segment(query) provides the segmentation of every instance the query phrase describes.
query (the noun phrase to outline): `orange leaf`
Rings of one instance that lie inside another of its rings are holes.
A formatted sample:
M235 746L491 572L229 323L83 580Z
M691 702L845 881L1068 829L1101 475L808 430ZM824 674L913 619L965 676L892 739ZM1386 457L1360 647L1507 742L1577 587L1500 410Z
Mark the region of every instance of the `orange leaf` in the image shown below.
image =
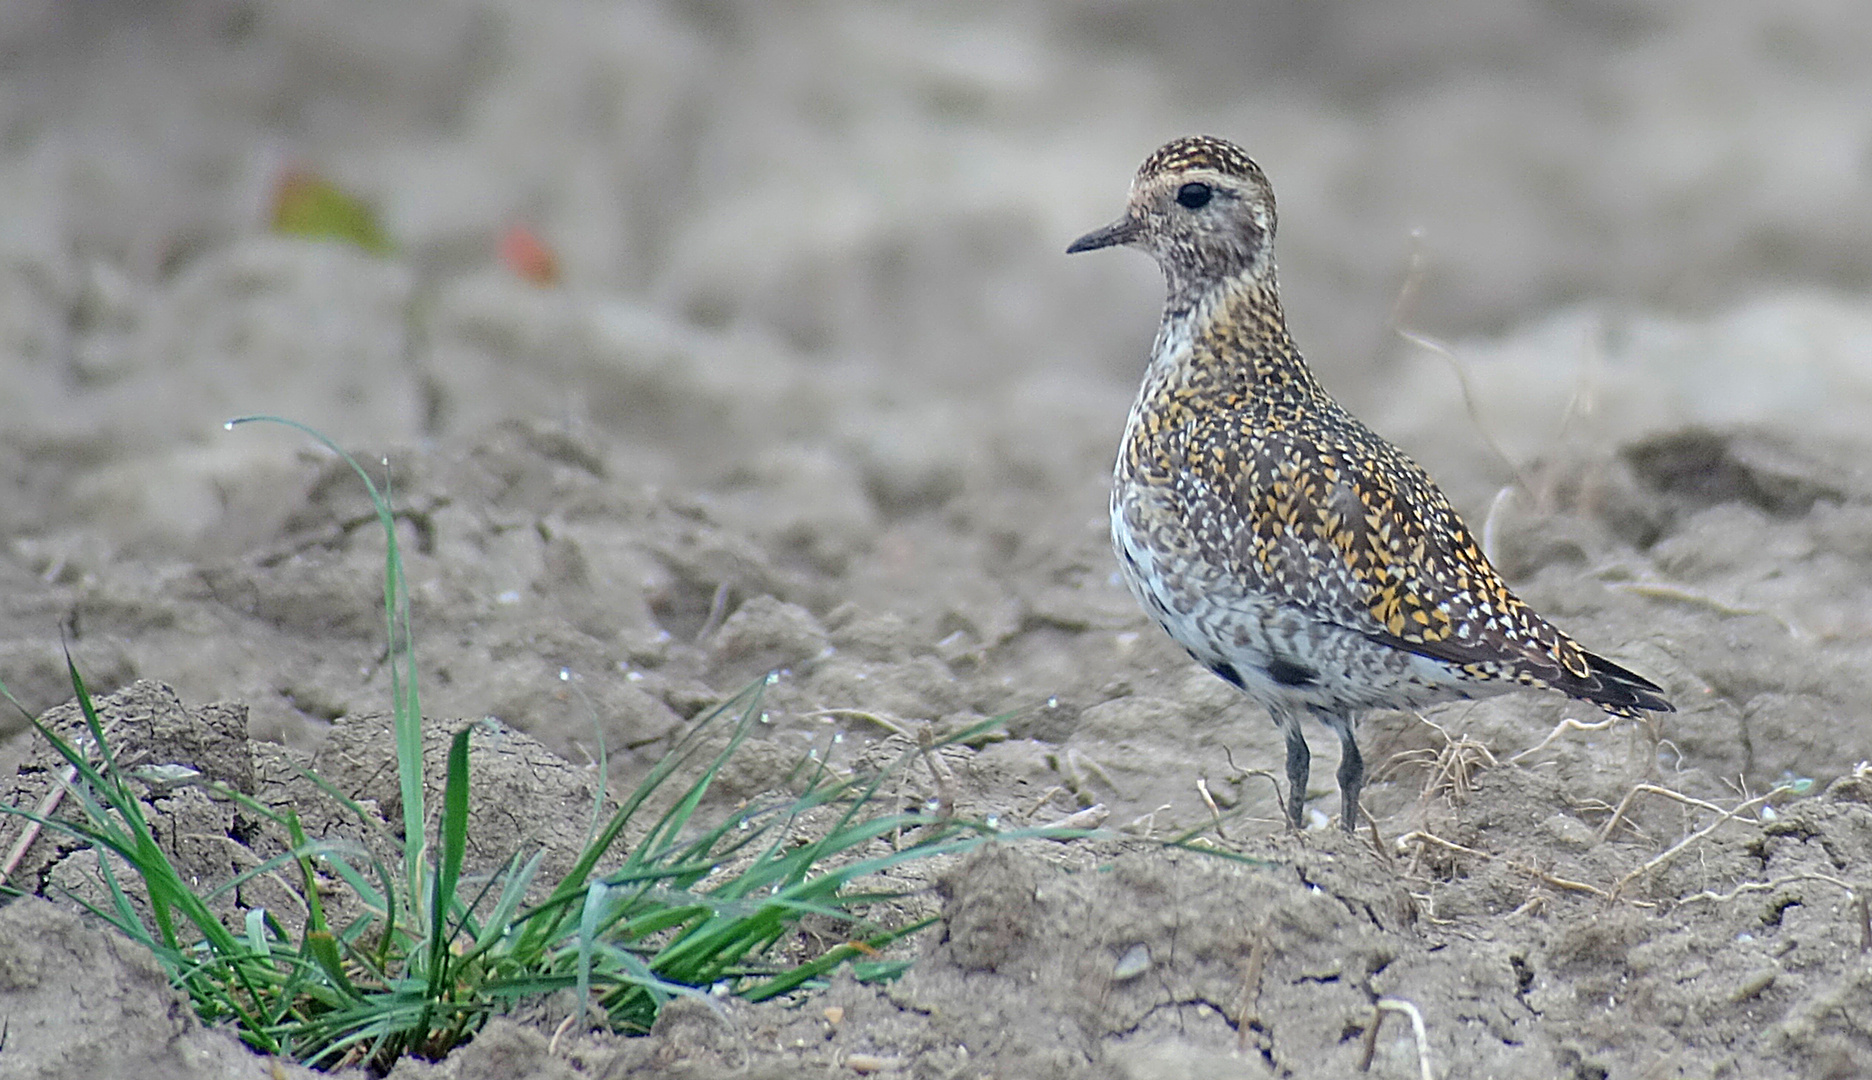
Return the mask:
M555 254L531 229L521 224L513 224L505 231L500 240L499 249L500 260L508 269L523 280L542 286L556 284L559 280L559 271Z

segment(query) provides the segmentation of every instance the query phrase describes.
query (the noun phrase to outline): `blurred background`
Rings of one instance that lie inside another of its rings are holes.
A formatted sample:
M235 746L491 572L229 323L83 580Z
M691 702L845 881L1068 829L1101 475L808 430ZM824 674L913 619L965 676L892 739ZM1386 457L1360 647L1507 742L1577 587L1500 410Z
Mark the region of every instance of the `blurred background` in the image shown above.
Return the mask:
M1279 252L1295 332L1329 382L1356 405L1382 400L1388 363L1401 349L1388 324L1415 254L1423 263L1402 322L1442 338L1499 334L1569 304L1704 316L1769 291L1812 289L1862 296L1872 280L1872 6L1840 0L1526 0L1388 4L1090 0L888 4L743 0L597 3L550 0L134 0L12 0L0 9L0 342L10 431L84 432L97 393L156 367L243 366L204 308L233 291L227 253L262 231L283 171L312 170L375 208L393 247L392 269L301 269L305 282L264 281L275 304L326 307L334 324L316 332L365 359L448 366L446 340L388 350L351 313L488 270L502 229L522 223L552 249L564 288L634 300L683 325L764 335L790 355L863 361L903 384L980 395L1047 368L1126 383L1150 339L1159 286L1145 258L1061 259L1064 242L1115 214L1137 161L1169 136L1207 130L1243 143L1272 176L1283 210ZM487 419L468 385L408 394L375 387L364 423L319 415L335 435L432 436ZM221 369L206 417L246 404L249 374ZM205 440L186 399L138 424Z
M1066 244L1117 215L1138 162L1170 137L1207 131L1244 145L1270 176L1280 204L1277 251L1292 332L1329 389L1433 473L1523 597L1589 646L1667 686L1679 711L1652 724L1561 733L1590 707L1530 693L1432 713L1464 737L1382 710L1363 721L1371 815L1519 858L1412 864L1471 881L1423 907L1457 941L1486 920L1495 975L1464 958L1464 985L1421 1001L1443 1061L1548 1052L1576 1075L1688 1074L1848 1076L1865 1043L1864 976L1837 959L1846 908L1796 869L1823 846L1833 874L1864 846L1863 781L1792 809L1765 837L1712 841L1625 895L1685 903L1661 917L1547 900L1539 880L1620 882L1583 824L1648 780L1723 804L1790 780L1822 789L1872 753L1872 1L1839 0L0 0L0 679L34 711L69 698L64 644L95 691L160 678L189 703L242 702L254 737L311 749L342 719L386 707L382 539L354 476L297 433L222 422L264 412L318 427L394 483L429 717L497 717L627 788L701 711L773 670L756 734L713 790L724 801L786 788L808 760L868 769L881 745L1003 717L1008 738L953 761L959 814L1041 825L1098 799L1116 828L1173 833L1235 806L1253 834L1276 830L1274 726L1159 633L1116 579L1105 517L1111 460L1157 324L1162 281L1137 251L1066 257ZM1195 1005L1124 1021L1125 1045L1212 1028L1231 1050L1274 1039L1262 1020L1226 1034ZM998 870L964 904L977 942L1042 908ZM0 788L36 794L20 715L0 706ZM1033 1041L1092 1039L1075 973ZM1471 764L1495 758L1459 828L1442 814ZM1366 916L1389 927L1403 891L1356 877ZM1683 835L1691 811L1657 803L1639 838ZM1756 873L1777 878L1770 896L1691 904ZM860 1008L849 1031L940 1031L939 1018L874 1025ZM1329 784L1338 745L1313 730L1315 786ZM1173 897L1204 881L1178 870L1138 895ZM370 773L382 751L334 739L335 753ZM986 969L1047 944L978 945ZM1078 1042L1025 1061L1084 1061ZM1520 1002L1477 1007L1492 984Z
M707 492L802 564L841 575L852 558L914 567L949 540L900 545L880 528L928 514L996 538L1058 536L1103 583L1101 522L1110 457L1157 320L1161 281L1137 252L1065 258L1066 243L1117 214L1136 163L1167 138L1204 130L1242 143L1264 166L1280 198L1279 260L1294 333L1329 387L1427 464L1474 519L1515 470L1571 439L1599 448L1681 422L1743 420L1856 433L1872 414L1872 5L1848 0L1454 0L1438 3L1031 0L890 4L777 0L11 0L0 6L0 524L16 597L118 568L118 598L94 619L131 639L178 617L141 614L123 590L189 596L192 563L253 550L303 506L305 465L292 438L223 433L220 421L248 411L287 414L357 448L465 446L509 418L557 424L603 446L617 478ZM357 220L348 241L293 237L291 202L308 190ZM63 593L12 608L16 648L46 654ZM187 665L180 648L127 661L124 673ZM1399 329L1452 344L1450 353L1404 340Z

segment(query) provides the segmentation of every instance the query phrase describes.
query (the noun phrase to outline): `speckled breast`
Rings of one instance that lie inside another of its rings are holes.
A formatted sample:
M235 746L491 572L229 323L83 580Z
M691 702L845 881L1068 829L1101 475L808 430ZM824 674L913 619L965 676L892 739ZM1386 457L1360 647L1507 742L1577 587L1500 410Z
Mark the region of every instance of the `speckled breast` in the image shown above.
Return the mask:
M1272 711L1324 709L1333 712L1377 706L1401 707L1468 695L1469 690L1446 664L1376 643L1353 630L1321 621L1244 574L1224 557L1229 543L1230 522L1191 505L1179 486L1129 467L1138 459L1122 453L1115 472L1110 508L1113 545L1123 577L1143 608L1195 659Z

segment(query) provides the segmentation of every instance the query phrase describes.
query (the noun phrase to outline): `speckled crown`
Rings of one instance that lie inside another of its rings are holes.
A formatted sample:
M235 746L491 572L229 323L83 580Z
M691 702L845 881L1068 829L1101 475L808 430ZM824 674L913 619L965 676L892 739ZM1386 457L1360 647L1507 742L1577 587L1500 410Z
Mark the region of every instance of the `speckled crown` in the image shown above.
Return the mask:
M1163 173L1199 168L1211 169L1224 175L1242 179L1254 179L1266 183L1262 170L1242 149L1226 140L1214 136L1198 135L1177 139L1159 148L1144 161L1138 172L1140 178Z

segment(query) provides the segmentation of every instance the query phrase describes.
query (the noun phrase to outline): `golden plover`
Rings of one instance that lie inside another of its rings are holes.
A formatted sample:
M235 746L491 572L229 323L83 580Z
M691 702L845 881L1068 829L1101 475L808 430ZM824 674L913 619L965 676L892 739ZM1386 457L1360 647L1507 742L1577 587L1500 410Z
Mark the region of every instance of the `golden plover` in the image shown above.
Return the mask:
M1167 278L1167 305L1117 458L1110 506L1112 535L1122 574L1143 606L1193 657L1266 708L1286 738L1289 823L1299 827L1311 763L1300 719L1310 713L1336 732L1343 747L1338 775L1343 828L1355 829L1364 769L1353 726L1357 713L1379 707L1404 708L1525 686L1553 688L1619 715L1672 710L1654 683L1582 648L1515 597L1425 470L1344 410L1318 382L1289 337L1275 279L1275 199L1264 173L1240 148L1219 138L1191 137L1171 142L1147 157L1134 179L1122 218L1073 242L1067 253L1130 245L1151 253Z

